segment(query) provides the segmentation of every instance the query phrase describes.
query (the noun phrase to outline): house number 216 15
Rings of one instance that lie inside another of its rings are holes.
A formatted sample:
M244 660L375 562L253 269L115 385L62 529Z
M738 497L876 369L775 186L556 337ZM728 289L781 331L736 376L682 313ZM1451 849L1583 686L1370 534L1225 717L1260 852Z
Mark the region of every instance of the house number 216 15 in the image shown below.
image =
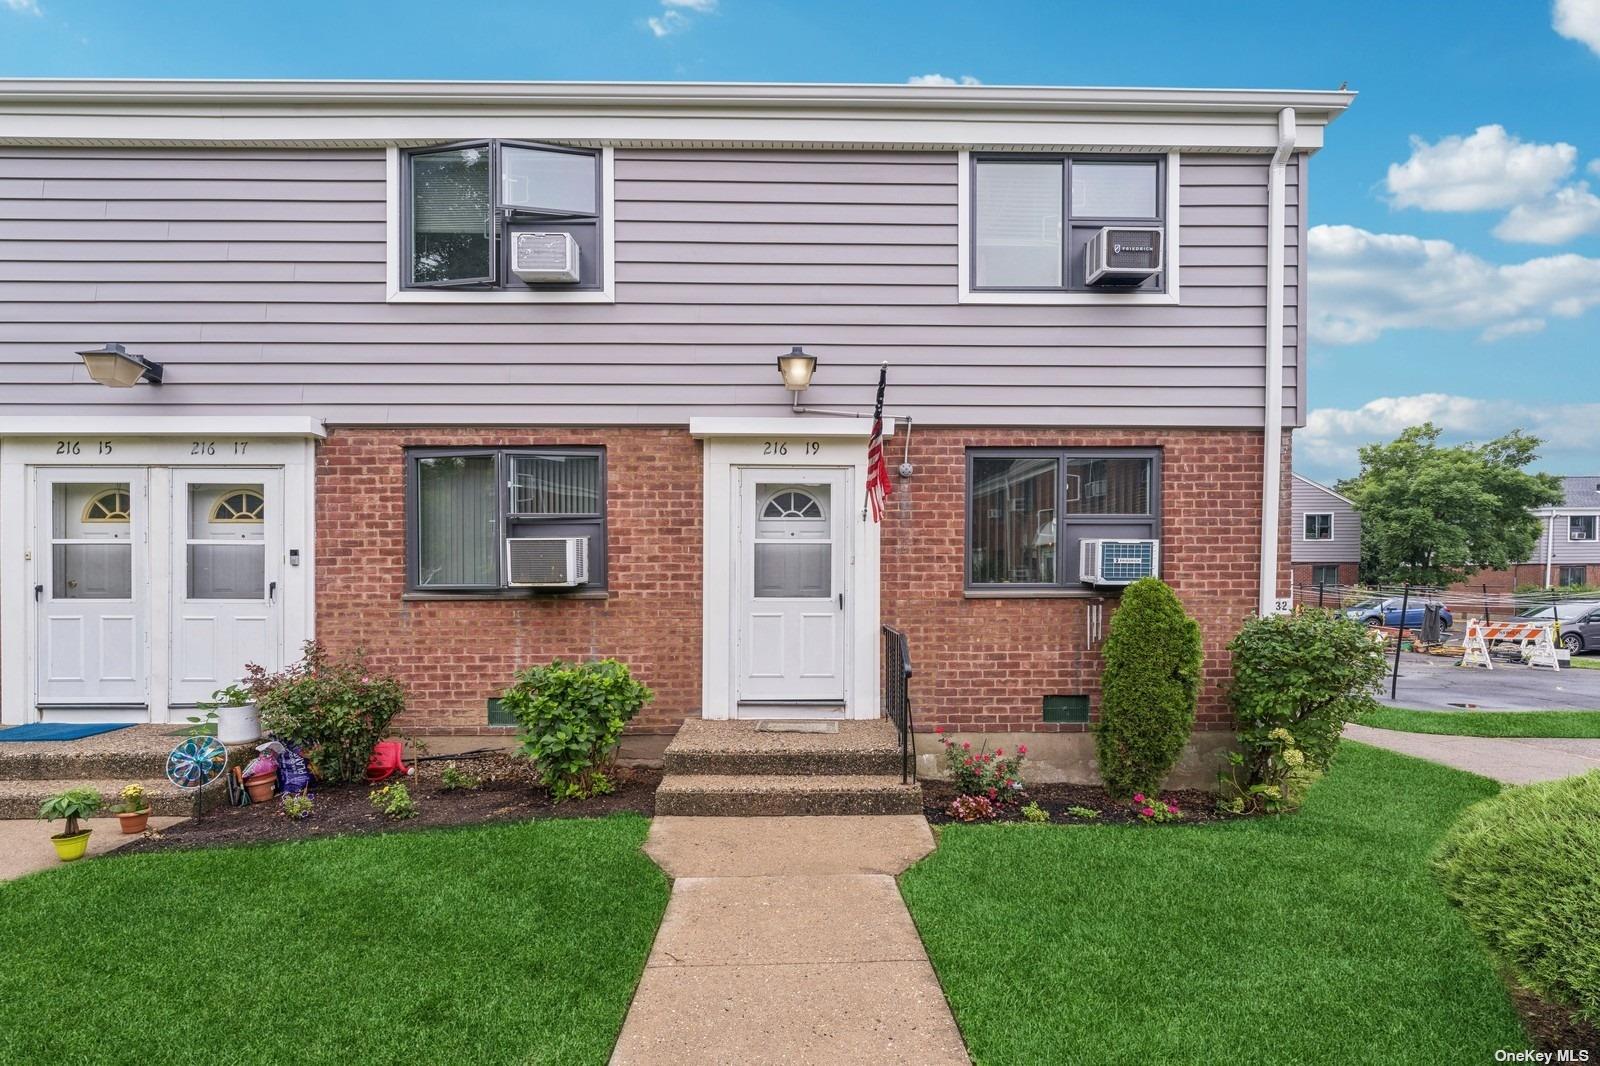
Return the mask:
M784 441L766 441L764 446L762 454L768 456L785 456L789 454L792 442ZM792 446L803 454L809 456L820 454L820 441L806 441L804 442L794 442Z

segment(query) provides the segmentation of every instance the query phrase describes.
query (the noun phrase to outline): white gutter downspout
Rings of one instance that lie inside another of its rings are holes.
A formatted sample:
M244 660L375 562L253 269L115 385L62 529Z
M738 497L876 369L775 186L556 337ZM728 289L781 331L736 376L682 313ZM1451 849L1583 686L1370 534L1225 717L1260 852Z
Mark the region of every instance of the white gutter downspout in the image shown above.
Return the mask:
M1285 263L1286 163L1295 146L1296 128L1295 111L1285 107L1278 114L1278 142L1269 167L1268 207L1264 424L1263 509L1261 528L1259 613L1264 616L1274 613L1277 597L1281 487Z
M1553 530L1556 512L1552 511L1547 520L1546 543L1547 550L1546 555L1544 579L1544 586L1548 588L1552 587L1553 552L1554 540Z

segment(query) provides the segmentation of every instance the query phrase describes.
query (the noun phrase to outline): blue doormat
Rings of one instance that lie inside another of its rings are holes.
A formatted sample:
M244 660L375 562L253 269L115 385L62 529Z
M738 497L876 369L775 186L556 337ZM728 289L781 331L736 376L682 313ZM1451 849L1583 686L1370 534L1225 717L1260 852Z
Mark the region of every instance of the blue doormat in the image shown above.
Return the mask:
M0 730L0 742L66 741L79 739L130 727L133 723L89 724L57 723L34 723Z

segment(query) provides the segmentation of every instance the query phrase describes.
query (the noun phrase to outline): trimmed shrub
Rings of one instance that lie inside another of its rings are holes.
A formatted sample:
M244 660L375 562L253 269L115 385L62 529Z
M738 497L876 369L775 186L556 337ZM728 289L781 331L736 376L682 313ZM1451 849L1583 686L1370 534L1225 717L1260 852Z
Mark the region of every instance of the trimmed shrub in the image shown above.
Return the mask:
M328 782L363 781L376 743L388 735L389 724L404 709L405 691L399 680L370 672L361 653L343 661L315 641L307 641L301 661L274 674L255 664L247 665L244 686L259 708L262 724L269 733L299 745L317 777Z
M1516 981L1548 1002L1564 1006L1579 1019L1600 1027L1600 843L1600 770L1579 776L1509 789L1469 807L1441 841L1433 866L1448 898L1459 907L1466 920Z
M632 677L627 667L613 658L596 662L568 663L560 660L520 672L502 696L502 707L519 721L521 752L534 763L542 781L556 801L587 798L614 790L610 772L615 759L615 748L625 725L653 696L650 690Z
M1201 683L1202 643L1200 628L1168 586L1156 578L1145 578L1128 585L1117 609L1113 612L1104 644L1101 717L1096 736L1100 773L1112 796L1125 800L1135 792L1157 792L1183 750L1192 730Z
M1291 614L1251 618L1228 646L1233 658L1229 698L1235 714L1241 751L1230 756L1230 767L1222 775L1222 804L1229 809L1241 812L1248 809L1283 810L1297 807L1307 785L1328 768L1345 724L1377 707L1372 695L1385 673L1383 646L1364 626L1333 611L1306 608Z

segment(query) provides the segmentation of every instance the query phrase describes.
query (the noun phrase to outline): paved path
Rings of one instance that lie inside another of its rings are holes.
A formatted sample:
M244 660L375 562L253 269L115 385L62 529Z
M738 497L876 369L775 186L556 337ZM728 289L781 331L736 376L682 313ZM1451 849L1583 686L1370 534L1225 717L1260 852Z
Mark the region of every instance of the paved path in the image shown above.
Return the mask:
M1460 710L1464 709L1509 710L1579 709L1600 708L1600 669L1567 668L1556 671L1498 662L1494 669L1459 667L1459 657L1442 657L1401 653L1397 697L1389 699L1390 677L1385 676L1379 701L1393 706L1429 710ZM1590 655L1583 658L1594 662L1598 657Z
M958 1029L893 878L934 847L931 833L921 815L861 817L656 817L644 850L674 879L672 896L613 1056L612 1064L894 1063L963 1066L969 1063Z
M1556 779L1600 769L1600 739L1552 739L1467 737L1412 733L1348 724L1343 733L1347 738L1396 752L1429 760L1509 784L1521 784Z
M0 819L0 881L9 880L40 870L62 865L49 838L52 833L61 831L61 822L50 823L29 819ZM90 819L83 823L92 830L87 857L77 862L88 861L96 856L123 846L140 836L122 834L119 821L113 817ZM176 817L152 817L147 824L158 830L187 819Z

